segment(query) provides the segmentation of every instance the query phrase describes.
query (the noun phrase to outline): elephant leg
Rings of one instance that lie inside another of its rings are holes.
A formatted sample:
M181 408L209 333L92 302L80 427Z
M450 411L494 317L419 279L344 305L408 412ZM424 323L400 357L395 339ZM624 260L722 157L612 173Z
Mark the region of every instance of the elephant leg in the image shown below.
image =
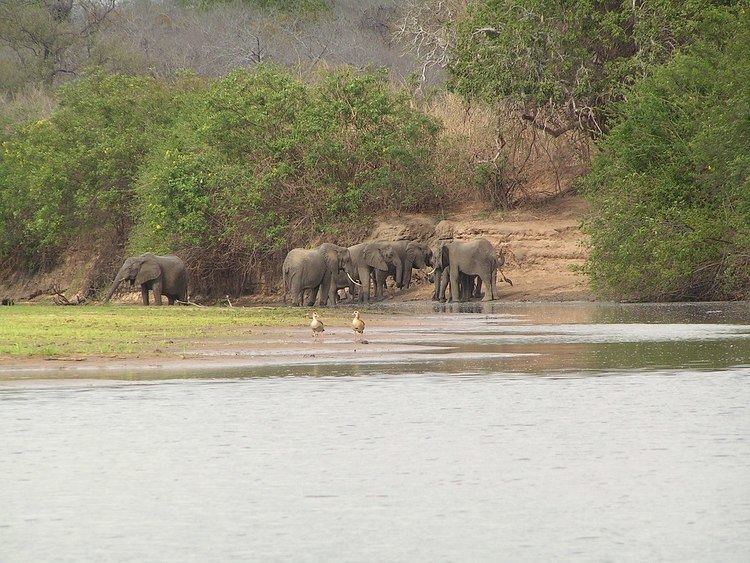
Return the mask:
M155 282L152 287L154 293L154 297L155 305L160 306L162 305L162 286L161 282Z
M294 306L301 306L303 302L303 291L299 284L296 280L292 280L290 284L290 294L293 307Z
M368 267L359 267L358 270L358 274L360 281L362 285L359 289L359 302L369 303L370 299L370 279L371 273Z
M144 284L141 285L141 289L142 301L144 306L148 306L149 304L149 293L148 295L149 290L147 286Z
M494 300L494 292L492 286L492 275L490 270L486 270L479 276L481 281L485 284L485 295L482 299L482 301L490 301Z
M441 276L439 291L439 301L444 303L447 300L445 294L448 285L450 281L449 271L443 270ZM451 294L453 290L451 287Z
M458 265L451 263L449 270L451 289L451 301L461 302L463 296L461 295L460 286L460 274L459 270Z
M470 277L466 274L461 272L459 275L459 286L457 292L458 295L460 295L460 301L466 301L470 292L469 287L470 281Z
M472 296L476 298L481 298L482 296L481 289L482 291L482 280L480 277L476 277L476 282Z
M175 298L171 296L167 296L168 304L169 305L174 305L175 301Z
M375 278L375 300L377 301L383 299L384 297L386 285L386 280L388 273L380 270L374 270Z
M320 289L320 285L314 287L309 290L309 296L307 302L307 306L310 307L314 306L318 293ZM320 304L322 305L320 306L326 306L324 305Z
M321 307L326 307L328 303L330 297L331 287L335 285L331 272L327 271L324 275L321 281L319 288L319 301ZM335 305L335 299L332 299L332 300Z

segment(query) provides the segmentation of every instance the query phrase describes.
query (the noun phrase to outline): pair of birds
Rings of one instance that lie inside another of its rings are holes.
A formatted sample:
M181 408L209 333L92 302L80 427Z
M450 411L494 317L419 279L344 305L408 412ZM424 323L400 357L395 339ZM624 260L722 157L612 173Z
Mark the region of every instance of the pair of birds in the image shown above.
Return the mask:
M360 311L355 311L352 319L351 326L355 334L355 338L359 335L363 334L365 327L365 323L360 317ZM312 319L310 326L314 339L325 330L324 324L320 320L316 312L312 312Z

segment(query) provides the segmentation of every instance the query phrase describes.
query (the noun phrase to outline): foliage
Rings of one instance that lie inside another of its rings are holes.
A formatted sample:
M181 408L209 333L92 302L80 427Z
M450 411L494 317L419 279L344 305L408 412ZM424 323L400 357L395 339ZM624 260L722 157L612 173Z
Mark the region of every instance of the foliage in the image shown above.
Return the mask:
M359 76L349 71L332 72L310 86L277 69L261 67L255 72L238 71L215 83L201 100L184 111L170 136L147 159L136 187L143 212L132 243L133 249L146 249L151 243L151 232L168 233L164 241L171 249L188 248L207 285L228 277L243 283L256 262L284 252L317 236L336 234L351 241L348 224L362 224L380 210L419 210L439 197L430 184L430 163L437 127L434 122L410 107L407 96L392 93L383 80L375 75Z
M104 24L115 8L116 0L0 0L0 46L8 47L10 58L0 57L0 82L4 85L3 89L16 90L29 83L40 83L50 85L61 76L75 74L78 59L92 46L94 36Z
M51 264L57 252L83 233L95 230L122 237L128 227L132 180L149 145L170 119L170 98L167 89L151 78L114 76L96 73L61 89L59 106L49 118L27 124L2 144L0 162L0 257L21 260L33 269Z
M746 14L726 31L727 41L712 40L683 53L636 84L619 109L615 127L600 145L601 150L587 183L587 194L593 206L593 216L586 226L593 244L588 268L594 287L606 295L638 300L750 298L750 95L750 14Z
M252 6L263 8L295 13L316 12L324 9L328 6L326 0L179 0L180 4L187 6L203 8L208 8L220 4L224 4L232 2L240 2Z
M451 89L471 99L479 99L494 105L509 97L521 105L526 119L555 134L578 126L595 135L606 131L608 115L612 103L622 99L630 84L654 65L666 61L675 49L706 33L706 29L720 29L735 18L747 0L731 0L720 2L713 0L576 0L568 2L541 0L484 0L470 4L467 16L458 22L457 38L449 66Z
M0 260L31 270L52 265L59 251L79 239L126 241L130 251L178 251L190 259L197 291L239 291L249 289L259 263L275 263L282 252L320 236L337 237L343 242L352 241L374 215L385 210L418 211L441 198L432 183L432 161L438 128L436 122L411 107L408 96L393 91L381 75L360 75L348 70L325 73L314 83L304 83L281 69L259 66L253 71L238 71L213 83L188 76L168 84L149 78L96 73L63 89L59 107L49 118L26 125L3 144L0 161Z

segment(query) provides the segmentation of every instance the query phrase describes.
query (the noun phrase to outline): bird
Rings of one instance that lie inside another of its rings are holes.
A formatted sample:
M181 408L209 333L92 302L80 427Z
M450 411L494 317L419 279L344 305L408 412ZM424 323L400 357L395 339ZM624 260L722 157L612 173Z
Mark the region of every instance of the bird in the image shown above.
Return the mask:
M353 317L351 325L353 330L355 334L355 341L358 335L362 335L364 331L365 327L365 323L360 317L360 312L355 310Z
M313 312L312 315L312 320L310 324L310 327L312 331L313 338L315 338L321 333L325 331L324 325L318 318L317 313Z

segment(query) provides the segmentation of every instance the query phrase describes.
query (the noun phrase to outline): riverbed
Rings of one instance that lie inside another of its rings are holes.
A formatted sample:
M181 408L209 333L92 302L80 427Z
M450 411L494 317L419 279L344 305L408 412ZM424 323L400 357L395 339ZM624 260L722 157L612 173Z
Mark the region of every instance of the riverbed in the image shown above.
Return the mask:
M367 317L366 343L355 342L346 326L329 325L322 341L313 341L306 328L268 330L242 341L197 344L173 361L73 363L51 369L23 364L0 369L0 561L95 560L223 561L228 560L357 561L441 561L638 560L746 561L750 556L750 311L747 303L648 305L573 303L440 305L416 303L385 306Z

